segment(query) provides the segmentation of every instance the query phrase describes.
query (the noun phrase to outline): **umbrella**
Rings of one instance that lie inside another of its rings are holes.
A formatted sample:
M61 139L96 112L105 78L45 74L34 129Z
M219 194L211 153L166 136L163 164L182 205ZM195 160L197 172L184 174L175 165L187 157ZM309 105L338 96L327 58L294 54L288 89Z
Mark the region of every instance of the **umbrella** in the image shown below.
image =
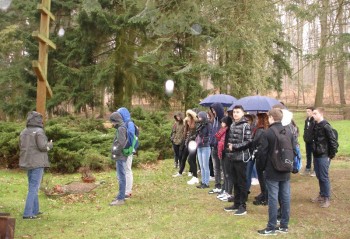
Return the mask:
M234 106L238 105L242 105L245 111L257 111L264 112L268 111L273 108L271 107L277 104L282 104L277 99L265 96L262 96L257 95L253 96L250 96L244 97L236 101L228 110L232 110Z
M229 95L223 94L214 94L216 95L211 95L202 100L199 104L203 106L209 107L214 103L221 103L223 107L228 107L232 105L237 99L234 97Z

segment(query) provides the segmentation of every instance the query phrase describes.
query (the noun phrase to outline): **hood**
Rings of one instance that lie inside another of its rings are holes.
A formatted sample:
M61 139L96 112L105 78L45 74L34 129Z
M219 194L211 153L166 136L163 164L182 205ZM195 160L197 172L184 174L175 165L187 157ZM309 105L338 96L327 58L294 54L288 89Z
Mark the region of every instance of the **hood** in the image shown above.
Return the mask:
M221 120L221 122L227 123L225 124L228 126L229 128L232 123L232 118L228 116L224 116Z
M207 113L203 111L200 111L198 114L198 118L202 118L201 122L203 123L207 123L208 121Z
M195 120L193 121L197 121L198 118L197 117L196 111L195 113L194 111L190 109L186 111L186 116L185 121L187 121L189 117L189 116L193 116L191 117Z
M292 119L293 119L293 113L289 111L286 109L281 109L283 115L282 118L281 122L283 126L289 125L290 124Z
M184 116L182 112L176 112L174 115L174 119L177 120L176 117L177 116L179 116L181 122L182 120L183 122Z
M224 116L224 108L221 103L213 103L210 107L211 110L214 109L216 113L216 117L217 115L219 122Z
M113 112L110 117L110 121L114 124L115 124L116 129L117 128L124 124L123 118L122 117L120 113L118 112Z
M116 111L119 112L122 117L123 121L126 122L131 120L131 117L130 113L127 108L123 107L120 108Z
M28 113L26 126L29 127L38 127L43 128L43 120L42 116L39 112L33 111Z

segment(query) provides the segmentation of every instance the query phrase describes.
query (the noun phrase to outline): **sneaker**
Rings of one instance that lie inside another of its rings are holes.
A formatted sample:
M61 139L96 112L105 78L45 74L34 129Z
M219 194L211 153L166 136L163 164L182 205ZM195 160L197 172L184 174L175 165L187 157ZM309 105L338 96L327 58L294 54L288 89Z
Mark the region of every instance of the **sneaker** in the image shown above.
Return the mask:
M183 175L179 173L178 173L175 174L171 177L179 177Z
M259 185L259 180L256 178L252 178L251 183L251 185L256 186L254 185Z
M226 193L222 196L223 197L217 198L222 201L226 201L227 202L229 197L230 197L232 196Z
M218 194L217 197L219 199L220 199L226 196L226 192L224 190L223 192Z
M41 219L39 217L35 216L23 216L23 219Z
M229 207L225 207L224 210L224 211L229 212L233 212L238 210L239 209L239 205L235 204L233 204L233 205Z
M215 181L215 177L211 177L210 175L209 181Z
M312 198L310 200L311 202L316 203L323 203L324 199L321 195L316 196L318 197Z
M245 215L247 214L246 207L242 205L240 205L238 209L238 210L233 214L238 216Z
M315 177L316 175L315 171L312 171L310 175L311 177Z
M234 202L234 196L230 196L227 201L230 202Z
M200 184L195 187L197 188L202 188L203 183L201 182Z
M330 206L330 202L329 198L324 197L323 200L323 201L320 205L321 208L328 208Z
M271 229L265 228L266 229L258 230L258 234L266 236L273 235L277 235L275 231L276 230Z
M114 200L108 205L113 206L118 206L126 204L125 203L125 201L123 200Z
M125 194L125 198L126 200L131 198L131 193L127 194Z
M188 181L187 182L188 185L193 185L197 183L199 183L199 181L197 177L192 177L192 179Z
M263 195L265 194L261 193L259 195L254 197L255 200L259 200L263 197L265 196Z
M209 185L207 185L203 183L202 184L197 186L197 188L203 189L208 188L209 188Z
M311 170L307 168L305 168L304 172L301 172L300 174L305 176L309 176L311 174Z
M192 177L194 175L190 172L188 172L188 177Z
M213 194L221 192L221 189L217 188L215 188L213 189L208 192L209 194Z
M286 227L276 227L275 230L277 232L286 234L287 232L288 234L288 228Z
M253 201L253 204L256 205L267 205L267 202L265 200L259 199L261 200L257 200Z

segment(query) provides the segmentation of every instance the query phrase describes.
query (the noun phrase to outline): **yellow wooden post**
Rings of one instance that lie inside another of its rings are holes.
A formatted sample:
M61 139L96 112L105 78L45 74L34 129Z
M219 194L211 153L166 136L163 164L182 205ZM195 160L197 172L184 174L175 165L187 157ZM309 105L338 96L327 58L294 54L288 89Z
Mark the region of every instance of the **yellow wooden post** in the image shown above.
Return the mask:
M37 92L36 107L36 111L43 115L43 120L45 120L46 104L46 98L52 97L52 92L49 84L47 80L48 54L49 46L54 49L56 49L56 45L49 39L49 29L50 19L54 21L56 19L50 11L51 5L51 0L42 0L42 4L38 4L37 9L41 12L40 27L39 31L32 32L32 36L38 39L39 43L39 52L38 61L33 61L32 64L34 70L38 78L37 83Z

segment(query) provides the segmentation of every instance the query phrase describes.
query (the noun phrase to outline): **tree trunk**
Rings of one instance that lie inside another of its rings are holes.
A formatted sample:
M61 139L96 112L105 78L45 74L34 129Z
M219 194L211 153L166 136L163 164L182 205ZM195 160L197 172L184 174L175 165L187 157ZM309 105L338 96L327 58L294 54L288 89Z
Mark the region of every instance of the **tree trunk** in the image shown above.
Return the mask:
M328 38L328 31L327 16L328 10L329 0L322 0L322 7L323 11L322 11L320 16L321 34L320 46L318 51L319 53L319 63L317 80L317 84L315 102L315 106L317 107L322 106L323 102L324 92L325 79L326 61L326 55L325 51L324 51L327 44Z
M341 107L346 105L345 92L345 61L343 55L344 50L344 46L342 46L341 50L338 57L337 72L337 77L339 89L339 94ZM339 36L342 36L344 32L344 28L345 24L344 25L345 16L343 10L343 8L344 0L338 0L339 7L338 14L338 18Z

